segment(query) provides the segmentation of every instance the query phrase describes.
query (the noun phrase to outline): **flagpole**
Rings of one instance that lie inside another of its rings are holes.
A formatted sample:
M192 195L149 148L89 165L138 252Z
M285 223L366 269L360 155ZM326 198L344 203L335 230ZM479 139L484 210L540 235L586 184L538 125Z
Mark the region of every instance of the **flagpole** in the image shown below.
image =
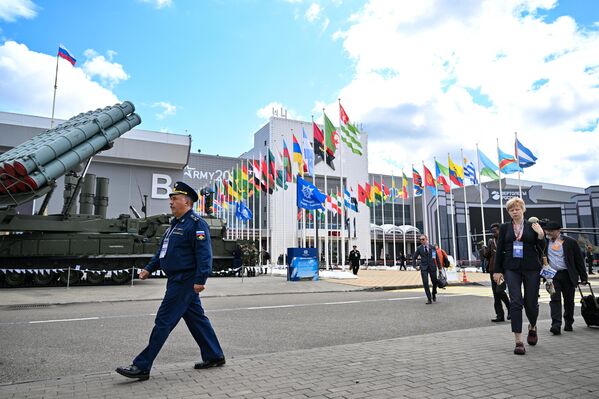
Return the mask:
M514 132L515 138L514 146L515 150L516 159L518 167L518 181L519 197L522 198L522 194L521 177L520 170L521 172L520 161L519 152L517 147L517 132Z
M345 183L343 177L343 171L342 150L343 146L342 143L342 139L339 142L339 153L340 177L340 183L341 187L340 190L343 196L342 204L341 215L342 222L340 230L341 244L341 262L342 270L345 263L345 220L347 211L345 205ZM338 98L339 112L341 108L340 99ZM339 125L341 125L340 111L339 113Z
M441 240L441 229L440 218L439 197L439 190L437 186L437 182L435 178L434 184L435 183L436 194L437 220L437 228L438 244L440 248L444 248L443 247ZM434 158L435 166L436 168L436 158Z
M57 53L56 60L55 81L54 85L53 98L52 104L51 121L50 128L53 129L55 110L55 103L57 88L57 77L58 75L59 57Z
M380 177L381 191L381 219L382 241L382 246L383 264L386 268L386 245L385 241L384 220L384 208L385 200L384 185L382 175L381 173Z
M262 267L263 263L263 259L262 254L263 256L262 243L262 215L261 211L262 207L261 201L262 193L262 167L261 169L262 163L261 164L262 156L261 152L259 152L258 165L258 170L260 174L258 181L259 187L258 208L258 238L259 254L258 258L259 262L259 267ZM254 167L256 166L254 162Z
M285 200L287 183L286 178L287 180L287 172L285 164L285 159L284 161L285 154L283 154L282 162L283 176L283 212L282 216L283 238L283 261L284 265L287 265L286 242L286 223L285 219L286 213L286 202ZM282 144L284 144L284 139L281 133Z
M464 203L465 215L466 230L467 240L468 256L469 266L471 261L472 246L471 242L470 223L469 213L467 200L466 193L466 188L465 179L464 177L463 186ZM462 147L460 150L461 151L462 165L463 170L465 169L463 151Z
M424 179L422 198L423 218L423 224L425 233L424 234L430 239L428 220L427 210L426 193L426 175ZM424 166L424 161L422 161L422 165Z
M250 200L250 195L249 174L249 166L248 168L249 161L247 158L245 161L246 166L246 170L247 180L244 180L243 184L245 185L247 204L249 208ZM250 224L249 219L245 220L246 226L246 235L248 242L250 239ZM242 174L242 179L243 177L243 172Z
M270 178L272 174L270 162L270 158L272 142L272 117L269 126L268 145L265 156L267 174L266 179L267 194L266 199L267 204L266 219L266 236L266 249L270 256L271 275L273 270L272 265L273 259L275 259L276 254L272 250L272 243L271 222L271 204L272 198L271 198L274 194L274 187L272 188L272 192L271 194L270 182ZM274 186L276 186L276 184L273 179Z
M395 214L395 191L397 190L395 184L394 175L394 171L392 171L392 187L393 191L391 195L392 195L392 213L393 235L393 266L396 266L397 259L396 252L396 235Z
M402 226L404 226L404 230L406 225L405 220L405 196L407 193L407 188L406 186L406 191L404 193L404 172L402 168ZM402 231L403 251L403 256L407 258L406 247L406 241L405 232L406 231Z
M328 217L328 213L325 208L325 252L325 261L326 269L328 270L330 265L329 260L330 260L329 253L329 241L328 237L329 233ZM324 184L325 192L328 196L327 176L327 172L326 167L328 165L327 160L327 154L326 131L326 126L325 131L323 137L323 149L324 147L323 155L324 165L325 163ZM323 107L323 126L327 125L324 120L325 114L325 110Z
M501 174L501 161L498 154L498 159L499 163L498 168L499 181L500 203L500 215L502 225L504 223L503 208L503 197L502 193ZM497 151L499 155L499 149L498 139L497 137L497 140Z
M413 227L416 228L416 199L415 201L416 196L416 192L414 180L414 174L412 171L412 182L413 194L412 198L413 218ZM417 238L415 233L414 236L414 253L417 248ZM412 169L414 172L414 164L412 164ZM411 265L415 268L416 265Z
M453 193L453 189L451 187L452 182L450 177L450 183L449 181L450 187L451 205L451 209L450 213L451 217L452 233L452 239L453 255L457 264L458 259L456 243L455 224L455 198ZM448 163L449 165L450 155L448 152Z
M480 158L479 154L478 143L476 143L477 161L477 162L479 177L478 181L479 185L479 194L481 210L482 229L483 237L483 242L486 247L487 242L486 239L486 226L484 212L482 193L482 176L480 172L481 171L480 162Z
M374 181L374 175L371 182L372 184L371 189L371 193L370 192L368 196L372 196L373 202L372 200L372 205L373 223L375 227L374 230L373 238L374 252L373 251L374 267L375 265L376 267L378 258L377 247L376 242L377 244L376 213L376 197L375 195L371 195L374 191L375 190ZM370 209L369 212L370 214Z

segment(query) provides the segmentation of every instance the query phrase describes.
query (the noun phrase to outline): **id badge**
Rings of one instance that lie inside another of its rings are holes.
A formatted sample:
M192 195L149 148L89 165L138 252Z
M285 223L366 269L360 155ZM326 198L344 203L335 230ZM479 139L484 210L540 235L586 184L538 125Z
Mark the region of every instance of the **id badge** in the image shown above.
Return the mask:
M436 251L432 251L432 256L433 260L435 260L437 256L437 255Z
M169 239L170 238L165 238L163 242L163 243L159 257L160 259L164 258L167 252L168 245Z
M513 244L513 258L523 258L523 243L520 241L515 241Z

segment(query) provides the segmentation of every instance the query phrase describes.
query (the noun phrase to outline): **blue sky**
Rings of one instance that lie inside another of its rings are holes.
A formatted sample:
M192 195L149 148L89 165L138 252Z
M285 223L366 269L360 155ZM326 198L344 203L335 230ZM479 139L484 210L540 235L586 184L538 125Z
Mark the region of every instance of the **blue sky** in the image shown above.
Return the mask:
M525 172L524 178L584 186L599 182L598 140L599 100L599 3L593 0L497 0L421 1L273 0L201 1L165 0L75 1L3 0L0 4L0 111L50 115L56 51L62 42L78 61L75 69L61 60L56 112L61 118L121 100L132 100L143 120L141 128L193 135L192 149L205 153L237 156L252 146L252 135L267 119L273 105L285 107L290 117L308 120L324 106L330 115L336 115L336 100L340 96L351 119L360 122L369 135L370 171L386 173L426 162L431 169L433 157L459 159L460 147L471 160L477 143L493 160L498 138L502 151L513 149L513 133L539 157L539 163Z

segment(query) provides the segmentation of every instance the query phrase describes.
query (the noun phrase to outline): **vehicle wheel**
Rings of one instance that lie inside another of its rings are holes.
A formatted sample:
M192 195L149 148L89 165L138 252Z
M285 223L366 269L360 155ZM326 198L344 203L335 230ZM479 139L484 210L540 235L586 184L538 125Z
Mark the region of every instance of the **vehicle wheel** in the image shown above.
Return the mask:
M89 271L91 272L87 272L86 279L87 282L92 285L98 285L104 282L105 277L105 273L101 272L93 272Z
M22 286L24 283L26 279L26 274L24 273L20 273L9 271L8 270L5 274L5 278L4 279L6 284L11 287L15 287Z
M34 274L33 279L33 283L37 286L45 286L49 285L54 281L55 277L56 277L54 272L49 272L51 273L38 273Z
M131 281L131 276L130 272L126 271L122 271L118 273L114 271L112 273L111 279L114 283L119 284L124 284Z
M70 278L69 285L73 285L78 283L81 279L82 275L82 272L75 270L71 269L70 272ZM63 270L60 274L59 278L61 283L67 286L67 282L69 278L69 271L67 270Z

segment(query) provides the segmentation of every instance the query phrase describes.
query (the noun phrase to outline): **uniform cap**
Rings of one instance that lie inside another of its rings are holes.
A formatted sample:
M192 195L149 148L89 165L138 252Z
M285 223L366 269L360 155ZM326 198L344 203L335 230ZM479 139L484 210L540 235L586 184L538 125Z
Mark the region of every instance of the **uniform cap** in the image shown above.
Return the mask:
M169 196L178 194L185 195L191 198L192 202L196 202L198 199L198 195L196 191L188 185L186 183L179 181L177 181L174 185L171 193L169 193Z

